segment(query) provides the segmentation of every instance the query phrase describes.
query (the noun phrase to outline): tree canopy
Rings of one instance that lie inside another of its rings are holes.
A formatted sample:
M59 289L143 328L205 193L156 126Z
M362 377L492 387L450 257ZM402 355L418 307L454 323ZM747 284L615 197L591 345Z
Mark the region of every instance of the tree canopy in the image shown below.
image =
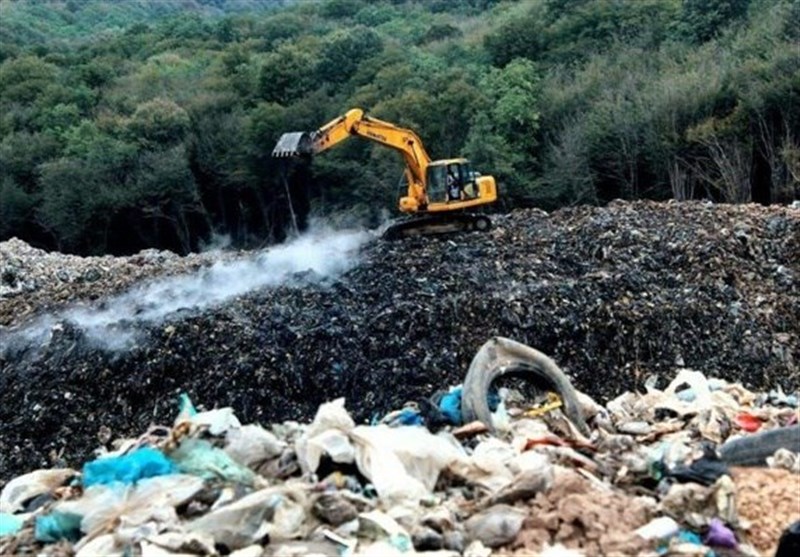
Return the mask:
M480 172L496 176L504 208L530 204L549 209L579 203L603 203L615 198L705 198L730 202L785 202L800 196L800 9L794 0L349 0L187 0L180 2L77 0L0 0L0 239L16 236L42 247L80 253L128 253L148 246L193 251L213 234L228 234L239 246L281 241L298 215L301 227L310 214L338 215L374 223L396 207L402 160L382 146L353 140L317 158L311 168L285 169L269 156L281 133L314 129L352 107L416 130L433 158L467 155Z

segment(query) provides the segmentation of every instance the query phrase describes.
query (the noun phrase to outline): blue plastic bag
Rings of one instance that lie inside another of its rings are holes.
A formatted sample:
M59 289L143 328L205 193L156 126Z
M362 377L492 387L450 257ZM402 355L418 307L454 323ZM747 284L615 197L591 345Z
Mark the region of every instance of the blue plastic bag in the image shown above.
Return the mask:
M392 413L394 414L390 420L383 422L391 427L404 426L420 426L424 424L422 417L418 411L412 408L404 408L397 413ZM389 419L388 415L384 420Z
M447 421L453 425L461 425L463 421L461 410L462 390L464 389L460 386L453 389L442 397L439 403L439 409Z
M678 534L677 538L680 542L689 543L696 545L703 545L703 541L699 534L696 533L689 530L682 529Z
M441 398L439 402L439 409L447 421L452 425L462 425L463 421L461 406L463 390L463 386L459 386L452 389ZM487 400L490 412L495 412L502 400L496 391L490 390L487 395Z
M78 541L81 537L80 525L82 517L76 514L60 512L56 511L48 515L36 517L34 536L37 541L45 543L54 543L62 539L66 539L72 542Z
M123 456L118 457L102 458L85 464L83 470L83 485L87 487L99 484L109 484L115 482L130 484L136 483L140 479L176 473L178 468L161 452L153 448L145 447Z
M0 537L14 534L20 530L25 520L21 517L7 513L0 513Z

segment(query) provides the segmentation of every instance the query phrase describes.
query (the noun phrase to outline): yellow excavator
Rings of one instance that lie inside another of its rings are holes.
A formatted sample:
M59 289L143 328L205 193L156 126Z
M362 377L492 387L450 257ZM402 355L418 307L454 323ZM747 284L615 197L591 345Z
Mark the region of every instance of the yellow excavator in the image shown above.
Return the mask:
M407 194L399 199L399 211L412 216L390 226L383 235L386 239L474 230L487 232L491 227L491 220L486 216L469 212L470 209L494 202L497 198L496 182L492 176L483 176L472 170L467 159L457 158L432 161L417 133L367 115L356 107L313 132L290 132L282 135L272 152L273 157L300 157L318 154L353 136L373 141L400 152L405 160L405 175L408 186Z

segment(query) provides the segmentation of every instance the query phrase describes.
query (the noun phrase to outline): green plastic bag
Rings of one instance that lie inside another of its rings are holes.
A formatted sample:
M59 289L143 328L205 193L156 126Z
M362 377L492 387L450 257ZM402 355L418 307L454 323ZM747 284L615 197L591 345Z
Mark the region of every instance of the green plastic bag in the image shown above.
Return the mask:
M181 472L201 477L207 480L221 479L228 482L249 485L253 485L256 477L252 471L236 462L226 453L205 440L193 439L187 439L175 450L169 455L171 460L175 463Z

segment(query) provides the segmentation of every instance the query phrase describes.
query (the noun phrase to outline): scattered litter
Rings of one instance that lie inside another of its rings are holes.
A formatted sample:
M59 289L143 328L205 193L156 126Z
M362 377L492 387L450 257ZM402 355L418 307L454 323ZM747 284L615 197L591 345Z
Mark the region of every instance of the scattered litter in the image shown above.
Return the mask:
M236 462L223 450L214 446L208 441L200 439L186 439L174 450L170 452L169 457L180 472L198 476L208 480L220 479L227 482L253 485L257 476L248 468Z
M25 517L0 512L0 537L17 533L22 527L25 521Z
M85 487L101 484L110 484L116 482L132 484L142 479L174 473L176 469L175 465L158 450L148 447L143 447L123 456L101 458L84 464L82 482Z
M669 516L662 516L652 520L634 531L637 535L647 540L659 540L668 539L674 536L679 532L680 528L679 524Z
M507 505L495 505L473 516L465 522L465 528L470 539L479 541L486 546L493 548L508 544L515 540L521 528L526 515L523 511Z
M713 452L694 461L687 465L677 465L671 468L666 471L666 476L680 482L692 482L707 486L713 485L720 477L729 474L728 466L723 462Z
M320 406L312 423L242 424L231 408L199 412L185 395L171 427L151 426L142 437L116 440L113 454L84 464L82 477L69 468L38 470L8 481L0 495L0 553L45 553L60 548L82 555L232 554L241 557L269 555L426 555L487 557L496 551L511 555L673 554L707 556L713 552L738 551L748 556L797 543L787 525L800 518L795 495L800 489L795 434L800 426L784 425L795 409L783 403L772 407L769 396L683 368L662 392L651 379L644 392L627 391L603 406L574 388L552 360L524 345L498 336L485 344L473 361L464 384L430 399L449 422L430 429L415 405L409 403L373 425L358 425L341 398ZM518 369L541 393L527 393L493 383ZM744 414L758 420L759 428L742 427ZM738 468L741 461L758 464L759 468ZM709 438L719 436L720 450Z
M73 542L77 542L81 537L80 526L81 528L81 516L76 514L60 512L54 512L50 514L36 517L35 526L35 538L37 542L50 543L57 542L61 540L67 540Z
M758 417L746 412L742 412L735 417L735 424L742 430L749 433L752 433L758 430L761 426L761 421Z
M714 547L722 547L730 549L734 549L737 547L737 543L734 532L726 526L722 521L717 518L712 518L709 524L709 529L704 538L704 544Z
M25 474L13 479L7 483L0 493L0 513L16 513L25 510L26 503L39 496L52 493L78 474L72 469L53 469L51 470L39 470Z

